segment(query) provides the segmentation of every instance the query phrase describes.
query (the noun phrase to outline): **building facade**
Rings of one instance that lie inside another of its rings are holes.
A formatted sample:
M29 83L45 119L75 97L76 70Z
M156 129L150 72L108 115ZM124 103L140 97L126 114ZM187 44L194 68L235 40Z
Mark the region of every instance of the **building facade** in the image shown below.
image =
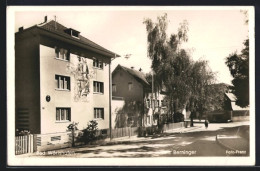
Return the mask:
M79 129L83 129L91 119L97 120L99 129L104 129L109 128L110 124L111 104L111 76L110 71L111 59L120 56L100 46L80 35L79 31L64 26L55 21L47 21L46 17L44 22L27 29L20 28L15 35L15 85L16 129L24 129L28 130L32 133L44 134L48 133L65 132L69 124L73 122L78 122Z
M157 120L158 119L154 118L155 114L162 114L166 113L166 106L165 95L159 91L155 89L154 93L152 93L152 89L151 84L147 80L144 73L133 68L128 68L121 65L118 65L112 73L112 94L114 101L119 101L120 97L124 102L122 107L114 113L116 119L114 119L112 124L114 127L141 126L151 126L157 124Z

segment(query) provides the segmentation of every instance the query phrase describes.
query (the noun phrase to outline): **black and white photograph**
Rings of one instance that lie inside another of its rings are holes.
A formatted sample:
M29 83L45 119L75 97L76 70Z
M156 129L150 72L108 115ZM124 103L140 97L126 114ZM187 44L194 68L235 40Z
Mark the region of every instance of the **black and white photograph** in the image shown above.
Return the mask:
M7 8L7 79L8 111L7 115L8 135L8 165L15 166L143 166L208 165L255 165L255 72L255 15L253 6L106 6L13 6Z

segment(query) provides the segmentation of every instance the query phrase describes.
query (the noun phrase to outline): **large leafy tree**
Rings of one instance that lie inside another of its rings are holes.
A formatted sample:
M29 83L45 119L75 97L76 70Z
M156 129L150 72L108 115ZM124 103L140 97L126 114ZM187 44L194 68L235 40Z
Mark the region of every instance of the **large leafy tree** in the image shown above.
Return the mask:
M171 113L176 113L178 109L183 109L187 104L191 104L188 106L193 106L193 110L199 110L203 111L206 107L205 106L207 103L207 93L211 93L207 85L211 84L214 79L214 74L209 70L207 65L207 61L202 61L194 62L191 58L189 53L185 49L181 48L183 43L188 41L188 23L185 19L181 24L176 34L171 34L168 39L166 32L168 24L167 15L166 13L165 15L158 17L155 23L150 19L145 19L144 24L146 25L148 48L148 56L152 61L152 68L155 74L155 78L157 83L165 85L167 89L170 105L169 105Z
M237 99L236 104L242 107L247 107L249 104L249 39L248 39L244 41L244 48L241 52L241 54L237 54L237 52L230 54L226 59L226 64L228 67L232 76L233 76L232 85L233 83L232 92L236 95Z

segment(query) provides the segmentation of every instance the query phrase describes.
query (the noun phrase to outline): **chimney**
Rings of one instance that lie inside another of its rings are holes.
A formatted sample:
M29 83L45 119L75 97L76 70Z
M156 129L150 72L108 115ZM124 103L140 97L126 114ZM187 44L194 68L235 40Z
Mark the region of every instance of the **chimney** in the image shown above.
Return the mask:
M142 72L142 68L140 68L139 71Z
M47 16L45 16L44 19L44 23L48 22L47 21Z
M20 27L19 30L19 32L23 31L23 27Z
M55 20L55 30L57 30L56 17L56 15L54 16Z
M132 69L134 69L133 65L131 68Z

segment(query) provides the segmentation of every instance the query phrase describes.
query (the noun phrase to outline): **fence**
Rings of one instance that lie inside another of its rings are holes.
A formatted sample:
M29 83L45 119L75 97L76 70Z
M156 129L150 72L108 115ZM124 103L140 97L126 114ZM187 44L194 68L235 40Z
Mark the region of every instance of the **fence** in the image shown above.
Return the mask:
M34 149L33 151L34 144L33 135L25 135L23 136L16 136L15 139L15 153L16 155L28 153L33 153Z
M18 136L15 138L16 142L15 149L15 154L20 154L31 153L35 151L45 151L59 149L69 147L71 147L72 137L72 136L71 132L62 132L64 133L43 134L28 135L22 136ZM134 136L138 135L138 127L126 127L124 128L120 128L112 129L111 132L111 138L128 137ZM163 126L163 130L165 131L177 128L183 127L184 123L182 122L180 123L172 123L166 124ZM97 135L103 135L104 138L109 138L110 136L110 130L108 129L100 129L102 130L98 130ZM82 131L75 131L75 137L78 137L78 133ZM77 142L76 145L80 145L83 143Z
M164 124L163 127L163 131L166 131L179 128L184 127L184 122L179 122L177 123L172 123Z
M130 136L128 137L138 135L138 127L124 127L126 128L122 128L112 129L112 135L111 133L112 138L116 138Z

